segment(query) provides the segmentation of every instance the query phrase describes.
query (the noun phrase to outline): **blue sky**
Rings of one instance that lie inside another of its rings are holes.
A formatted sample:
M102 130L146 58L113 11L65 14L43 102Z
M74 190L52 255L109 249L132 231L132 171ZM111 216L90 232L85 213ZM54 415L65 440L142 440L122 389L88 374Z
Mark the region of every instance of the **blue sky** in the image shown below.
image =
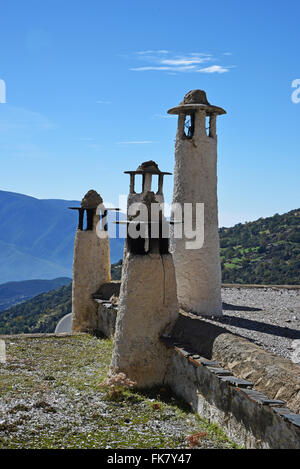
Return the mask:
M218 118L219 154L218 172L220 225L228 225L299 208L300 105L292 102L292 81L300 77L299 48L299 25L300 5L298 1L261 1L241 2L237 0L193 1L121 1L107 2L92 0L11 1L1 5L0 56L0 78L6 82L6 104L0 104L0 127L1 189L28 194L40 198L80 199L88 189L93 188L99 191L105 200L117 204L119 194L128 194L129 179L122 171L134 169L144 160L155 159L162 170L173 171L176 118L167 117L166 111L180 102L187 91L197 88L206 90L209 101L226 109L228 114ZM172 177L165 184L165 199L170 202L172 194Z

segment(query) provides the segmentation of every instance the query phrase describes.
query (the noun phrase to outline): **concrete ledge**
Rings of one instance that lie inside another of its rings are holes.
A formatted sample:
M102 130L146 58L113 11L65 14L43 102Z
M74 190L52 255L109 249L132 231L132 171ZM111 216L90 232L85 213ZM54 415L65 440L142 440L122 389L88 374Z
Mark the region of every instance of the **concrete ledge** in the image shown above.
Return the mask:
M280 449L300 449L300 415L295 414L285 407L285 402L281 400L272 400L262 393L253 389L253 382L232 376L230 371L219 367L216 361L212 362L195 353L187 346L179 344L175 345L173 339L163 339L167 346L172 349L171 359L165 379L166 384L170 386L174 392L190 404L194 411L204 418L221 426L228 436L239 444L247 448Z
M228 332L225 328L207 322L196 316L192 316L188 314L182 313L179 317L172 334L173 338L191 347L195 352L207 359L219 361L221 365L229 370L238 377L244 379L250 379L254 384L257 390L266 394L269 399L281 399L287 402L288 407L295 413L300 413L300 366L285 358L274 355L268 352L246 339Z

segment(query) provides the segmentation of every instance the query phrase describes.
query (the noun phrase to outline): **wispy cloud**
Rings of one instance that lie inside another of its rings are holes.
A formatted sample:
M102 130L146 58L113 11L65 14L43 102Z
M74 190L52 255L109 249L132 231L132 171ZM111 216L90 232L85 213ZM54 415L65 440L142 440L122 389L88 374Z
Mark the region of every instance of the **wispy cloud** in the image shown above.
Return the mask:
M144 51L140 51L136 52L137 55L141 55L158 54L167 54L170 52L167 50L146 50Z
M197 72L208 73L217 73L221 74L229 71L230 66L215 64L220 60L208 53L192 52L183 54L161 49L162 50L149 50L139 51L134 54L133 58L137 63L129 68L132 71L138 72L157 71L172 74L180 72L185 73L193 73ZM230 53L223 53L223 59L225 55L230 55ZM211 63L211 65L204 67L206 63ZM142 65L141 62L145 62Z
M130 70L135 71L185 71L193 69L195 67L190 66L186 67L180 67L162 66L146 66L142 67L135 67L130 69Z
M96 103L99 104L111 104L111 101L107 100L97 100Z
M180 66L185 66L203 63L211 60L211 59L210 55L206 57L196 57L186 58L188 57L183 58L171 59L167 59L161 60L161 64Z

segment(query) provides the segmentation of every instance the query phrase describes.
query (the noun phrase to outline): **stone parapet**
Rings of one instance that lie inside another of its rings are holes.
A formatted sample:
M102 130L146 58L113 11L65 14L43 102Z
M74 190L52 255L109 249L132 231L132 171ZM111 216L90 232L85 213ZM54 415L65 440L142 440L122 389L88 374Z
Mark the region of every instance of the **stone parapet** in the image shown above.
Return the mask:
M286 407L286 403L279 399L270 399L262 393L254 389L251 381L238 378L232 375L231 371L220 367L219 362L207 360L199 355L188 346L177 342L170 338L164 338L163 340L172 353L165 379L166 384L170 386L174 393L184 399L202 417L221 426L227 435L237 443L248 449L254 448L259 449L300 449L300 416Z
M230 333L224 328L205 321L198 317L183 313L182 312L179 316L172 334L175 339L192 347L194 351L210 360L217 360L234 374L243 379L250 379L254 384L258 391L266 393L270 399L282 399L286 401L289 407L293 412L300 413L300 366L285 358L274 355L246 339L234 334Z

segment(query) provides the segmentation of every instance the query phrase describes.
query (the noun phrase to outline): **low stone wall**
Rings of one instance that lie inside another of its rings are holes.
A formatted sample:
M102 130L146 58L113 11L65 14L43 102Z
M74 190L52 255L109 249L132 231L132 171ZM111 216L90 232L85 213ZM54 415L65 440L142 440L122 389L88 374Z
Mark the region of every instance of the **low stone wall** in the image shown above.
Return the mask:
M247 380L235 378L230 371L220 367L218 362L208 360L196 354L185 346L180 344L174 345L173 339L164 339L166 345L174 350L172 354L166 377L166 382L176 394L190 404L194 411L204 418L221 426L228 436L239 444L246 448L279 449L300 449L300 415L295 414L285 407L285 401L269 399L264 393L253 390L253 383Z
M104 302L100 300L94 300L98 302L97 319L97 329L96 333L102 334L106 337L111 338L114 336L116 324L117 312L117 307L113 305L109 302Z
M120 281L111 281L111 282L103 284L93 296L94 301L97 305L96 318L96 328L94 331L95 334L102 334L107 337L110 338L114 336L116 323L117 313L117 305L113 303L117 302L120 291L120 287L121 285Z
M296 413L300 413L300 366L291 362L290 360L274 355L246 339L228 332L225 328L204 321L199 317L181 313L174 329L172 336L181 342L190 346L200 355L208 359L217 360L234 374L239 377L245 379L250 379L254 384L257 390L267 394L270 399L282 399L286 401L289 408Z
M300 449L300 366L292 363L287 359L273 355L248 340L228 332L225 328L204 321L199 317L181 313L170 337L162 339L166 346L172 349L170 363L164 380L177 395L184 399L202 417L221 426L228 436L239 444L247 448L273 448ZM108 337L113 337L117 313L117 307L108 302L100 301L98 308L98 329Z

